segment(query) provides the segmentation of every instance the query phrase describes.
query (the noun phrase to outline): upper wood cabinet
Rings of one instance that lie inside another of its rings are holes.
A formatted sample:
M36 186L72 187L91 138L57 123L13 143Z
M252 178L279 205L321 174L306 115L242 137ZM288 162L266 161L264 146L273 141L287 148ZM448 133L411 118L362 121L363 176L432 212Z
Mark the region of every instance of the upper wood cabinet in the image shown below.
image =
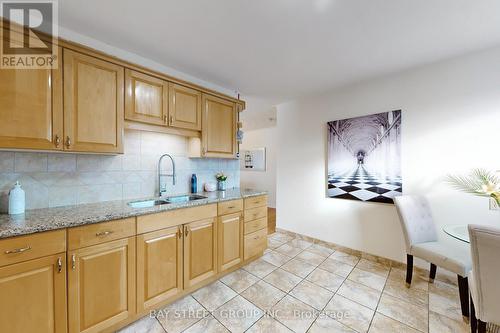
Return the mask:
M67 332L66 285L65 253L62 253L0 268L0 332L21 332L62 333Z
M162 80L152 76L128 69L125 69L125 118L129 120L158 125L166 125L168 112L168 82Z
M169 90L169 125L173 127L192 130L201 130L202 123L201 110L202 109L201 102L201 92L178 84L170 83Z
M62 91L62 49L59 48L58 69L49 70L41 69L0 69L0 148L17 148L51 150L62 150L63 130Z
M237 149L236 136L237 118L236 103L214 96L204 94L202 100L203 105L202 120L202 138L201 142L202 156L205 157L236 158Z
M217 274L217 218L211 218L203 220L189 223L184 226L184 288L187 289Z
M64 139L65 149L73 151L88 152L123 153L124 92L124 67L86 55L65 49L64 54Z
M84 332L88 333L95 332L100 332L126 319L135 314L136 294L135 237L129 237L68 252L68 319L69 333Z
M239 264L243 261L243 224L242 213L240 212L219 217L218 232L218 254L219 272L222 272L230 268Z
M177 226L137 236L137 311L140 312L152 308L156 305L182 292L183 261L182 234L183 226Z

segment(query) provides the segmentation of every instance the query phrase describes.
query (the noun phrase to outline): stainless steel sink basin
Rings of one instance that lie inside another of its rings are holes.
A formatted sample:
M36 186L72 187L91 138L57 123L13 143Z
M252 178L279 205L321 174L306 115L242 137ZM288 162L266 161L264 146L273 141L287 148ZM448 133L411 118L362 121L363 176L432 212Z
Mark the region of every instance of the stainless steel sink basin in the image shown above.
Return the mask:
M154 199L130 202L127 204L133 208L144 208L151 207L159 205L175 203L179 203L192 201L197 200L206 199L207 197L200 195L182 195L178 196L174 196L161 199Z

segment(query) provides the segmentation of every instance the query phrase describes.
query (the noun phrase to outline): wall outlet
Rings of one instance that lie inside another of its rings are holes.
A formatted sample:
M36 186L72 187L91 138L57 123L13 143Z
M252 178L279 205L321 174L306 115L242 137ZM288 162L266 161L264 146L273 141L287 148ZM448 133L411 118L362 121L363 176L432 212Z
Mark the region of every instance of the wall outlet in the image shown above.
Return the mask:
M490 210L500 210L500 207L495 199L491 198L490 199Z

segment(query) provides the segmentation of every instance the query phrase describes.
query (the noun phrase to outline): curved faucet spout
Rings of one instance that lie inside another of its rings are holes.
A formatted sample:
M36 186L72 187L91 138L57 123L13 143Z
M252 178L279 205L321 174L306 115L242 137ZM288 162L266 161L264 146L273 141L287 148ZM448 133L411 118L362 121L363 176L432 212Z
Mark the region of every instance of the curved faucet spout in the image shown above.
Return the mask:
M159 195L160 197L164 195L167 191L166 190L166 184L163 188L161 183L162 177L172 177L172 183L175 187L176 181L176 173L175 162L173 158L170 154L164 154L159 158L158 167L158 177L159 191ZM164 157L169 157L171 161L172 165L172 174L162 174L161 169L161 164Z

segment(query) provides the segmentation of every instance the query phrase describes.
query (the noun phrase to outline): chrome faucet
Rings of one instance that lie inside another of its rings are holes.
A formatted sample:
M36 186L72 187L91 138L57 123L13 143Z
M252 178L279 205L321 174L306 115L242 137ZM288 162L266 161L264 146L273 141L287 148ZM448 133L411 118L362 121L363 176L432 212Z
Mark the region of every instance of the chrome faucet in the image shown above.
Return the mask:
M164 195L167 191L166 189L166 185L162 187L161 181L163 176L164 177L172 177L172 183L175 187L176 182L176 178L175 163L173 157L169 154L165 154L160 157L158 164L158 173L159 191L159 195L160 197ZM161 171L161 163L164 157L169 157L172 163L172 174L162 174Z

